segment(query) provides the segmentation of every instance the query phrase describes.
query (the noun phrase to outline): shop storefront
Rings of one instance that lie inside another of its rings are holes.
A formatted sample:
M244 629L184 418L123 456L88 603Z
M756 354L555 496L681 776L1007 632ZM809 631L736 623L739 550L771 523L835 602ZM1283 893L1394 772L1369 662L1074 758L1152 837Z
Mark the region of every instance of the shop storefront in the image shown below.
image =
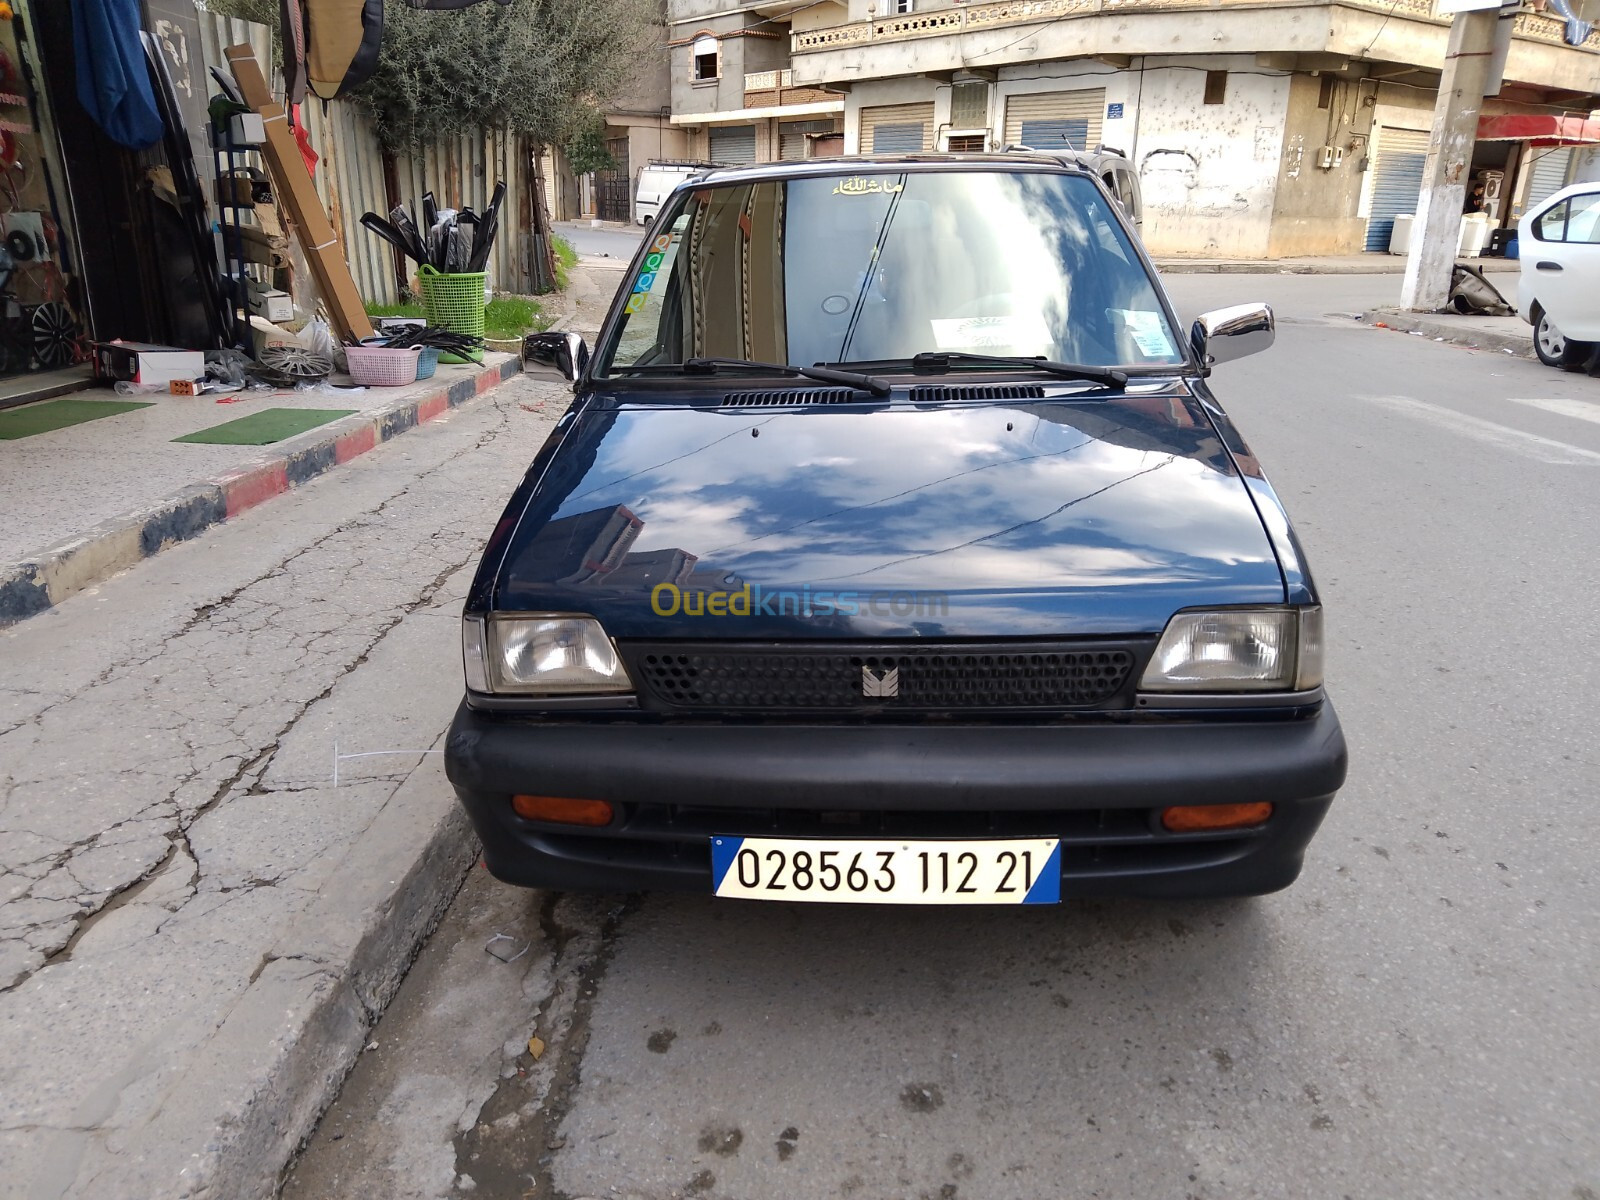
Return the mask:
M74 224L53 111L44 87L30 7L24 0L0 6L0 380L63 370L86 361L84 307Z

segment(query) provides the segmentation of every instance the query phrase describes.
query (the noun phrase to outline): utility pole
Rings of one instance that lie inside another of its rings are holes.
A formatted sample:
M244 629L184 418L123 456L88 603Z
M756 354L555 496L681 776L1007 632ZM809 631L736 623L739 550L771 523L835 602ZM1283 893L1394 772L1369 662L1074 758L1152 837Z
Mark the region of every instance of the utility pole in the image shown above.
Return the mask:
M1482 101L1493 71L1499 0L1490 0L1490 7L1455 14L1438 93L1423 180L1402 289L1401 307L1414 310L1434 310L1446 305L1459 240L1467 180Z

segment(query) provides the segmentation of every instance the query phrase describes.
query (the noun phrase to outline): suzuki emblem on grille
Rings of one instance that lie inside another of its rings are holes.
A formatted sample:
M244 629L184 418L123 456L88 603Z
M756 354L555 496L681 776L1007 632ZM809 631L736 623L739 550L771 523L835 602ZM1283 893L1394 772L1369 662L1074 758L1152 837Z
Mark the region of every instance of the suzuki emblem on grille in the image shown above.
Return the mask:
M898 696L898 668L887 669L880 674L867 666L862 666L862 695L867 698L886 698Z

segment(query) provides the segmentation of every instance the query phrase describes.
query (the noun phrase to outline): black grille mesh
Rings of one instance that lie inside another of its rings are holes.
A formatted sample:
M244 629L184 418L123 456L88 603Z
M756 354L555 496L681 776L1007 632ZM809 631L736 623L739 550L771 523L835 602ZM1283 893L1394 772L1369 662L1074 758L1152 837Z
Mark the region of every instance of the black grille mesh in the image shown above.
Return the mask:
M623 648L635 680L645 696L667 709L781 711L859 708L961 710L1091 707L1108 703L1123 689L1136 659L1128 646L1086 646L1048 649L982 648L921 648L910 652L858 647L750 647L629 644ZM866 695L868 688L896 694Z
M972 385L964 386L948 385L914 387L910 389L910 400L915 403L930 403L951 401L1040 399L1045 395L1043 386L1028 384L1011 384L1007 385Z
M827 404L847 403L864 398L864 394L847 388L821 389L793 389L735 392L725 394L722 401L723 407L796 407Z

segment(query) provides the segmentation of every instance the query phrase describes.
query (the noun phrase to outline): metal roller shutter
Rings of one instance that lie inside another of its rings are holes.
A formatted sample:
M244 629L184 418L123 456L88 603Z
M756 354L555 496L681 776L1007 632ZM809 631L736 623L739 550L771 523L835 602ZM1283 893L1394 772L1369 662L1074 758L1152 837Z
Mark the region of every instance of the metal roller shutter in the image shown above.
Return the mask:
M832 133L835 127L831 120L784 122L779 125L780 160L802 160L808 157L807 135Z
M752 126L714 126L709 129L709 148L711 160L719 164L732 165L754 164L756 160L756 128Z
M1366 251L1386 252L1396 215L1417 212L1424 175L1424 165L1430 138L1428 131L1383 127L1379 134L1374 158L1375 164L1365 244Z
M932 150L934 133L933 102L888 106L863 107L860 111L860 145L862 153L906 153Z
M1025 145L1035 149L1062 149L1093 150L1100 144L1105 98L1104 88L1012 95L1005 100L1004 142L1009 145Z
M1528 210L1566 185L1571 155L1570 147L1534 148L1532 152L1532 162L1529 172L1530 178L1523 211Z

